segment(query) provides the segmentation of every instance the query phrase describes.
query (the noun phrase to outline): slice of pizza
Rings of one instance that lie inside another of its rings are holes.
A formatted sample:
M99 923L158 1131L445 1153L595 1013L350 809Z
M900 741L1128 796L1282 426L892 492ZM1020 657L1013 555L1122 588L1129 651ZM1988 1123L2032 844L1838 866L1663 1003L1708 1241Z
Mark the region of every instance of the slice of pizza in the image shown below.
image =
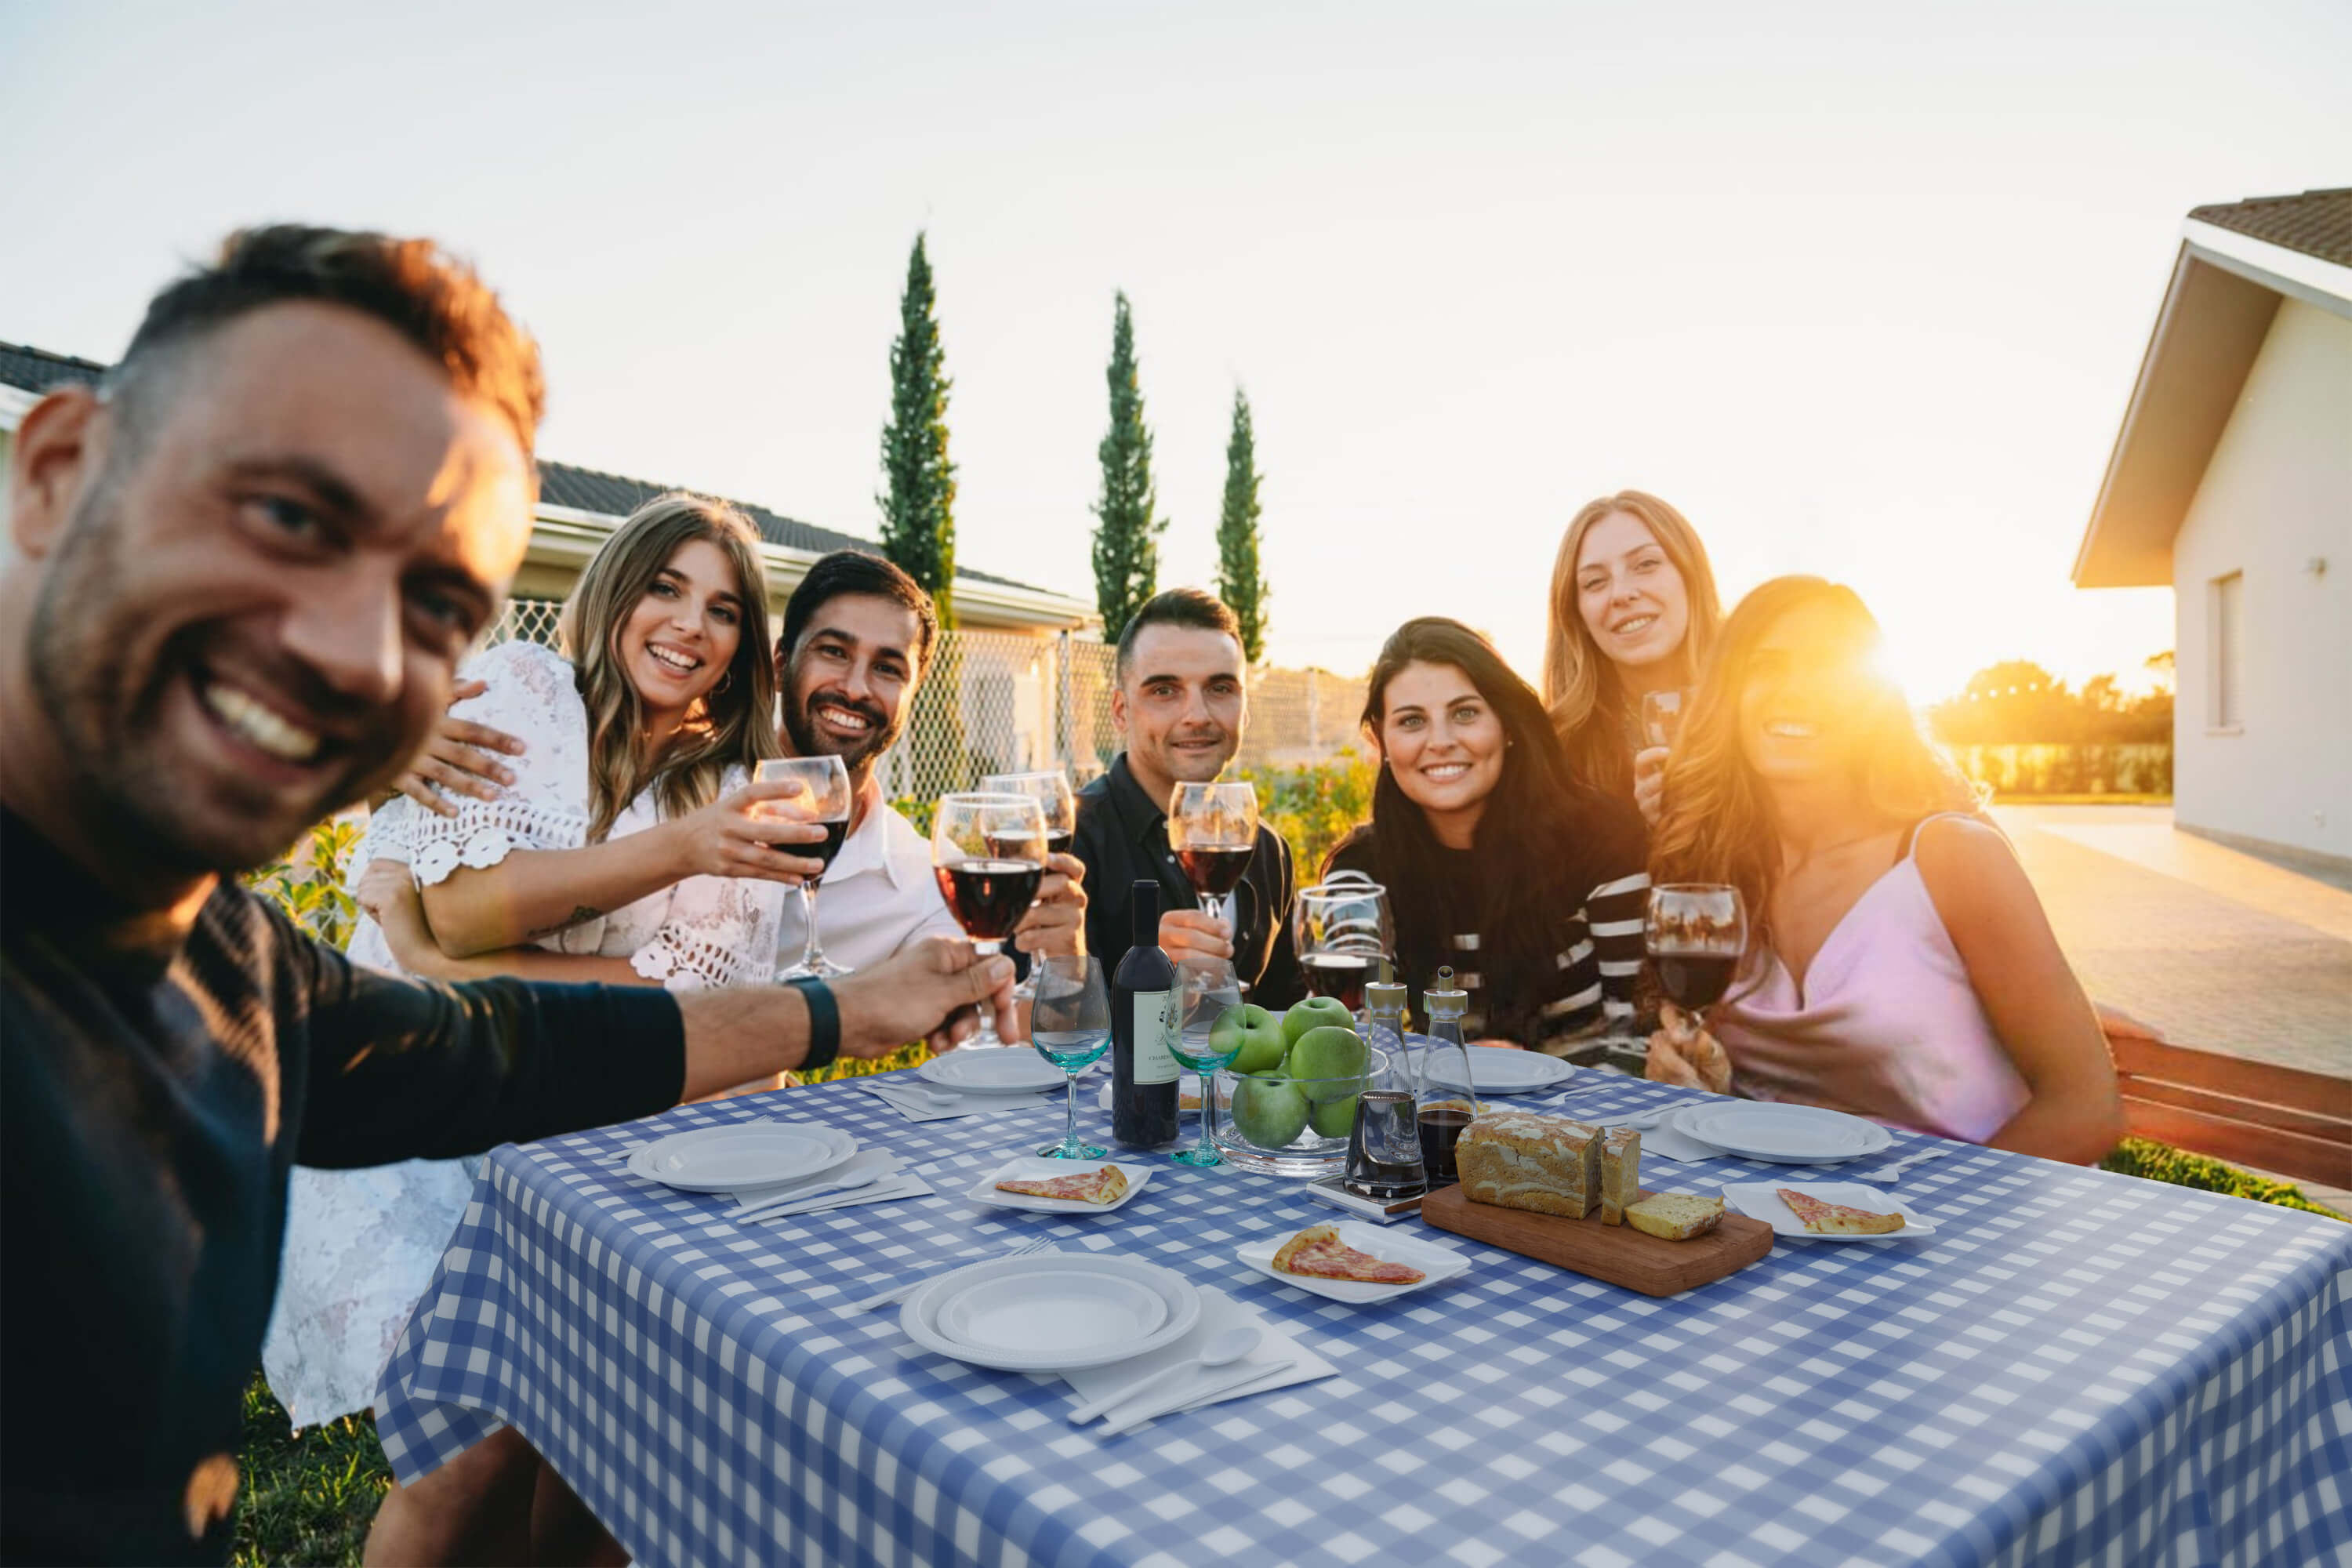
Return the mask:
M1116 1204L1129 1191L1129 1183L1123 1172L1113 1163L1095 1171L1042 1180L1005 1180L995 1183L996 1190L1039 1197L1107 1205Z
M1821 1234L1886 1234L1905 1228L1906 1217L1900 1213L1881 1214L1832 1203L1790 1188L1780 1188L1776 1193L1809 1231Z
M1343 1242L1335 1225L1326 1223L1307 1228L1287 1240L1272 1260L1276 1270L1308 1277L1370 1283L1407 1285L1425 1279L1424 1272L1400 1263L1384 1261Z

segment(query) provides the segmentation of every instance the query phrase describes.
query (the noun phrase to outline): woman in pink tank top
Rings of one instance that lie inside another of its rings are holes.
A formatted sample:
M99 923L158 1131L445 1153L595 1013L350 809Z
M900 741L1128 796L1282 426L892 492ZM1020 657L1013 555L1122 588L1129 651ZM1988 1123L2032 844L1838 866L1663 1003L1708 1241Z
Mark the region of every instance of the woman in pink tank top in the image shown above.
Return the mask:
M1820 1105L1925 1131L2077 1163L2098 1160L2124 1134L2120 1100L2099 1021L2060 952L2034 892L2004 837L1978 816L1975 792L1919 733L1898 689L1876 668L1879 627L1852 590L1811 577L1784 577L1759 586L1728 618L1669 766L1652 858L1653 883L1725 882L1739 887L1750 914L1751 947L1732 989L1700 1032L1672 1012L1651 1047L1650 1076L1755 1098Z

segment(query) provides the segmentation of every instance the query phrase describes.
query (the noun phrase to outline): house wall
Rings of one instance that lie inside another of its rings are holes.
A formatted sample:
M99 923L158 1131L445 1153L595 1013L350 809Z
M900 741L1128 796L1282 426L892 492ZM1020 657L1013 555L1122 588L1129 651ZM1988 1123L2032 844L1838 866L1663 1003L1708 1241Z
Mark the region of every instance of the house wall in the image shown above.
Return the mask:
M2352 861L2352 321L2290 298L2280 308L2173 546L2177 633L2175 815L2180 826ZM2212 584L2230 573L2242 573L2239 724L2231 731L2217 726Z

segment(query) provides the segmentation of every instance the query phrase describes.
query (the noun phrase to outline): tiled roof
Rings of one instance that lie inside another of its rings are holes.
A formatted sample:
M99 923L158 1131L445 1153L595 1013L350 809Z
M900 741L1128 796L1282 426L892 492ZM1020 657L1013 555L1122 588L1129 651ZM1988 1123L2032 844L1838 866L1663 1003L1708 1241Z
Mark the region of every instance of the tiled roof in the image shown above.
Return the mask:
M2352 266L2352 187L2307 191L2298 195L2252 198L2239 203L2199 206L2189 214L2192 219L2342 266Z
M647 500L678 487L623 477L542 458L539 463L542 502L617 518L625 516ZM109 367L101 363L0 341L0 384L40 395L68 382L94 383ZM736 501L769 542L786 548L819 553L846 548L879 552L875 542L786 517L752 503ZM959 567L957 577L1034 592L1047 593L1011 579Z

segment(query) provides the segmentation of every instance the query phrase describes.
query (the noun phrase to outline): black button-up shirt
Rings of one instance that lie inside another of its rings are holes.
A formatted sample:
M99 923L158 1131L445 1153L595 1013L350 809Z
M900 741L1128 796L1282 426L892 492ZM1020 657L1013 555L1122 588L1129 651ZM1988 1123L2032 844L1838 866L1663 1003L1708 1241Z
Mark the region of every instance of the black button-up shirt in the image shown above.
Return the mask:
M1087 949L1101 960L1108 981L1131 944L1133 883L1147 879L1160 883L1161 910L1198 908L1200 901L1168 842L1164 805L1150 800L1121 753L1105 774L1079 791L1073 851L1086 867ZM1269 1008L1284 1008L1305 994L1289 925L1296 884L1290 850L1281 835L1261 824L1252 861L1235 891L1234 969L1251 989L1248 1000Z

